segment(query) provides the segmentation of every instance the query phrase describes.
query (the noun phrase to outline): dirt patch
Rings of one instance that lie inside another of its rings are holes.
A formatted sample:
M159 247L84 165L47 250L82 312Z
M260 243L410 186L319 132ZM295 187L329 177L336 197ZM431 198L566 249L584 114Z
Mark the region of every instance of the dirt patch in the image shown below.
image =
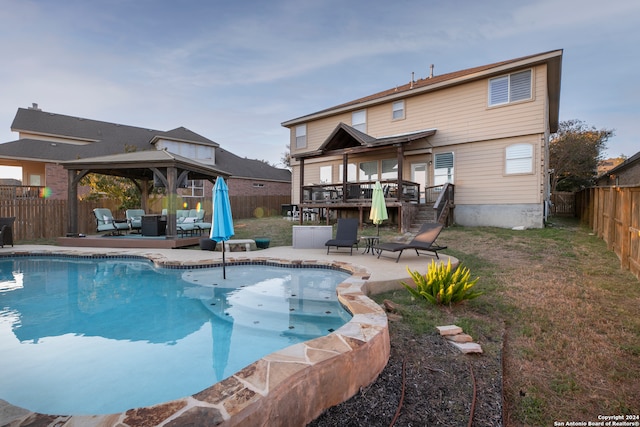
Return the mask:
M436 332L417 334L406 324L400 320L390 320L391 353L389 362L376 381L345 402L326 411L309 425L310 427L359 426L365 427L378 426L461 426L468 425L473 411L473 426L503 426L502 377L502 333L495 336L474 336L474 341L480 343L483 349L483 354L464 355Z

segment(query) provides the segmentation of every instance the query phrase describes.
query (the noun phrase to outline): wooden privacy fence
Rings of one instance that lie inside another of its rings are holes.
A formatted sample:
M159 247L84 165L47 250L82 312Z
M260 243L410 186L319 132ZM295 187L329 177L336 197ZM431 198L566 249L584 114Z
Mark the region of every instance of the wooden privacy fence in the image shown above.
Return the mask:
M16 217L13 227L13 236L15 241L28 241L42 239L52 239L65 236L67 232L68 208L66 200L55 200L43 198L0 198L0 217ZM290 204L291 196L230 196L233 218L237 219L280 215L282 204ZM78 202L78 232L84 234L96 234L96 221L93 212L94 208L109 208L115 218L125 218L125 210L119 210L117 201L109 199L104 199L97 201L90 201L82 200ZM211 220L211 199L189 200L189 205L200 205L206 210L206 220ZM150 213L160 213L161 209L164 204L162 199L156 199L151 206Z
M588 226L607 243L607 247L615 252L619 258L622 267L631 271L640 280L640 187L597 187L586 189L576 193L576 212L582 223Z

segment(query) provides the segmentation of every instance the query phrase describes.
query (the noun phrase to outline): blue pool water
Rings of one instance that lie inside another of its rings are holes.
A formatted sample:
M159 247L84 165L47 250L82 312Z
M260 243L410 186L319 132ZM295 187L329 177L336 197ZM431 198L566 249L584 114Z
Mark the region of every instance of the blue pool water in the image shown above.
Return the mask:
M227 377L264 356L293 344L328 334L352 318L337 301L335 289L349 274L329 269L289 268L259 265L226 266L226 280L219 268L195 269L176 269L156 268L147 260L37 257L0 258L0 399L36 412L52 414L106 414L159 403L193 394Z

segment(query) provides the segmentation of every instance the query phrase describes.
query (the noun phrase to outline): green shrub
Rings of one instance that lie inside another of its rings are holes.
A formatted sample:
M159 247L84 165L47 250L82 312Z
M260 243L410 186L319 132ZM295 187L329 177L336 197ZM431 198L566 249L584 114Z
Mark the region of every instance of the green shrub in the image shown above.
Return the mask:
M403 282L400 283L416 298L423 298L434 304L449 305L475 298L483 294L478 291L470 291L479 279L470 280L470 270L460 264L453 272L450 259L446 266L442 263L437 263L433 259L425 276L416 271L412 271L407 269L413 280L416 286L415 288Z

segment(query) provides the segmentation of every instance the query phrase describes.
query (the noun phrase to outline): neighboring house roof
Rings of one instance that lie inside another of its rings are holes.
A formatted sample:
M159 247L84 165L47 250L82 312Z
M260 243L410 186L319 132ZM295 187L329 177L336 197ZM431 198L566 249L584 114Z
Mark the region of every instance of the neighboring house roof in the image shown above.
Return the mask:
M262 161L258 160L242 158L219 147L216 151L216 163L220 165L235 178L263 179L287 182L291 182L291 170L276 168Z
M395 99L400 99L473 81L511 72L518 69L523 69L544 63L548 64L547 75L547 82L549 98L549 120L552 133L557 131L559 116L559 107L561 72L562 49L499 62L421 79L326 109L281 123L284 128L340 113L364 108L373 105L389 102Z
M640 152L638 152L620 164L601 175L598 179L611 177L611 175L615 175L627 169L635 166L640 167Z
M61 162L72 160L114 155L130 152L156 151L155 144L161 140L200 144L214 147L216 154L216 165L211 167L215 169L218 167L236 177L244 177L256 179L291 181L291 174L289 170L276 168L261 161L241 158L220 148L219 144L184 127L180 127L167 131L163 131L94 120L46 112L36 108L19 108L11 126L12 131L23 133L31 137L0 144L0 158L22 161Z

